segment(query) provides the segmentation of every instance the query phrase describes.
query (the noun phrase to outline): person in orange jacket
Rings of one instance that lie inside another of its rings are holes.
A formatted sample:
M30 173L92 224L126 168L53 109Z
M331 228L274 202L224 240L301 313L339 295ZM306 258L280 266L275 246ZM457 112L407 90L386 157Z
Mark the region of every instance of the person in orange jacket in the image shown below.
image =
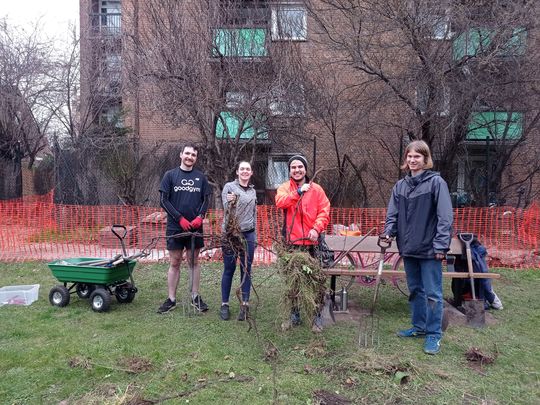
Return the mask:
M286 243L300 249L306 250L314 257L314 248L318 243L320 234L325 231L330 219L330 202L321 186L308 180L307 171L307 159L301 155L295 155L289 159L288 163L290 175L290 180L279 186L275 199L276 206L284 211L285 217L283 235ZM300 324L300 315L297 308L292 308L290 323L295 326ZM313 323L313 330L319 333L322 329L322 319L318 313Z

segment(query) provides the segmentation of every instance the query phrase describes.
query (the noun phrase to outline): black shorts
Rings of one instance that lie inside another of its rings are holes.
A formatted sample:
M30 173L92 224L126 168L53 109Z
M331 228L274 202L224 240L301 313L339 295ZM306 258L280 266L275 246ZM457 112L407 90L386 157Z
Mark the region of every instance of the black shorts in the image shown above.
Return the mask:
M167 241L166 239L167 250L174 250L191 249L191 236L179 237L168 237L183 232L178 230L173 230L167 229L166 231ZM200 236L196 236L194 243L195 248L198 249L204 247L204 239ZM196 231L203 234L202 227Z

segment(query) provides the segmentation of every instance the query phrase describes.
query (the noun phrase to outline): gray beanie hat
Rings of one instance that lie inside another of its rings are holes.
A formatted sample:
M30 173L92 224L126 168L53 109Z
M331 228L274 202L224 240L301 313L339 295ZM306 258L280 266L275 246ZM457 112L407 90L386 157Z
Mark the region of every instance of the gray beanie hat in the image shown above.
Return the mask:
M298 160L302 162L307 172L308 167L307 160L303 155L295 155L291 157L288 162L288 167L290 171L290 168L291 164L294 160Z

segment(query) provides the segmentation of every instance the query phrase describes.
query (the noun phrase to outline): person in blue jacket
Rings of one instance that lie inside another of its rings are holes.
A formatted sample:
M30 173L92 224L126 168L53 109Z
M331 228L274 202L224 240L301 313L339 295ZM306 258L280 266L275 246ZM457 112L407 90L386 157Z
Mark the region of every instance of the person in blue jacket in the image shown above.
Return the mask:
M388 206L383 238L389 241L395 237L400 255L403 257L409 293L412 327L396 333L401 337L424 337L424 353L435 354L439 352L442 335L443 297L442 272L442 262L450 246L452 233L453 213L449 191L446 183L438 173L430 170L433 166L430 148L424 141L413 141L407 147L404 154L404 162L401 168L410 171L408 175L397 182L393 189Z

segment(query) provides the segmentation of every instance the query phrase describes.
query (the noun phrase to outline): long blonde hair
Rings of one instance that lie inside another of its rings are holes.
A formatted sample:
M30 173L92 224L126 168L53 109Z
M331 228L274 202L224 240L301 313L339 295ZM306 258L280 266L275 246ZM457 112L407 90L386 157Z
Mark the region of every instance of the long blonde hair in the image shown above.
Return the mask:
M426 142L421 140L415 140L408 144L405 150L403 158L403 162L400 168L403 170L408 170L407 159L407 155L412 151L416 152L424 156L424 169L431 169L433 166L433 162L431 154L430 149Z

